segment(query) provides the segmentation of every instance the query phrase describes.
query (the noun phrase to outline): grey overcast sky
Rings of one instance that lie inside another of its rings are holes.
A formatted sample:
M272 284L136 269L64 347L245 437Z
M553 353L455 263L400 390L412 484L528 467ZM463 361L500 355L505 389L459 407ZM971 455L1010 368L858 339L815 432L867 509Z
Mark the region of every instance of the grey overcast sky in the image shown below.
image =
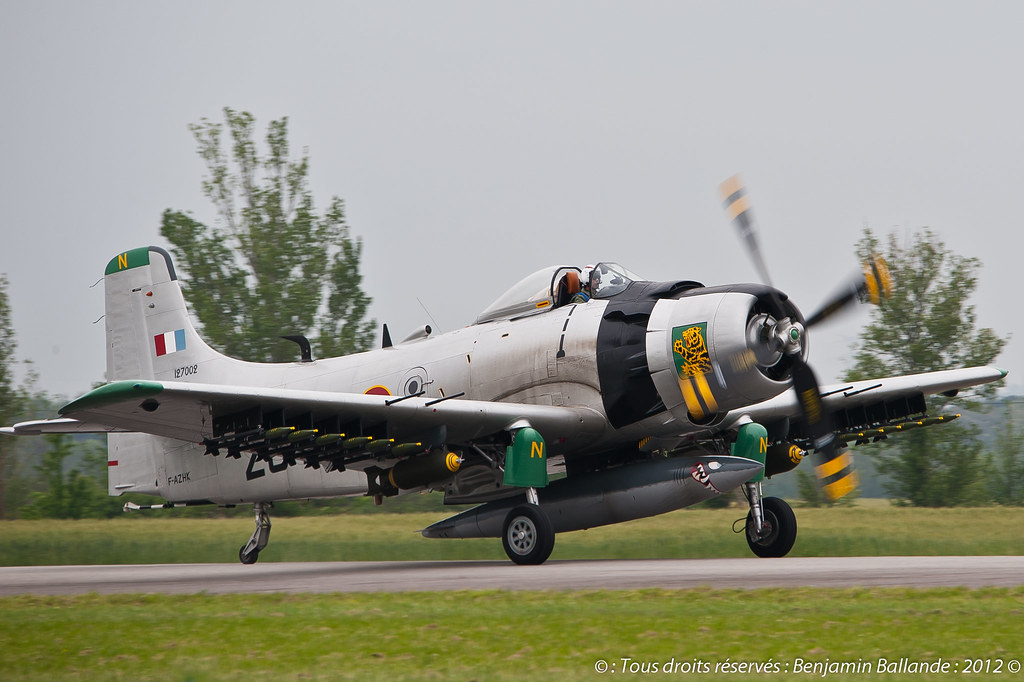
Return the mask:
M974 299L980 324L1014 337L996 364L1011 370L1010 387L1024 387L1024 341L1018 280L1023 240L1015 201L1022 184L1024 4L1012 2L504 2L166 2L6 2L0 12L0 272L8 274L20 358L33 360L43 390L73 398L104 377L103 286L91 288L115 253L142 245L168 246L159 235L160 214L167 208L192 211L200 220L213 220L212 208L201 193L202 165L187 125L204 117L220 121L223 106L252 111L262 136L270 119L288 116L293 149L309 148L313 193L321 209L334 194L345 200L352 230L364 240L363 274L374 316L400 338L431 315L444 330L467 324L509 285L541 266L614 260L651 279L687 278L714 284L756 280L756 273L721 211L716 185L740 171L750 190L774 282L808 314L858 265L852 250L864 227L906 234L927 225L956 252L984 263ZM851 363L849 349L869 315L865 308L814 333L811 358L823 382L833 380Z

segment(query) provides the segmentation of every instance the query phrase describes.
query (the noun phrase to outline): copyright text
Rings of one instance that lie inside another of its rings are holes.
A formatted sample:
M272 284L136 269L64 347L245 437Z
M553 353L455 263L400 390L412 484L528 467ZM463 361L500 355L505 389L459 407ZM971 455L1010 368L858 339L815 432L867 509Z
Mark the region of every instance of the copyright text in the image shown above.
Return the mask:
M635 659L630 656L611 659L600 659L594 662L594 671L601 674L652 675L689 675L728 674L794 675L823 678L833 675L868 674L923 674L995 675L1004 674L1015 675L1021 672L1021 661L1016 659L984 658L950 658L919 659L906 657L844 660L794 658L790 660L777 660L773 658L763 661L736 660L729 658L718 661L711 661L699 658L650 660Z

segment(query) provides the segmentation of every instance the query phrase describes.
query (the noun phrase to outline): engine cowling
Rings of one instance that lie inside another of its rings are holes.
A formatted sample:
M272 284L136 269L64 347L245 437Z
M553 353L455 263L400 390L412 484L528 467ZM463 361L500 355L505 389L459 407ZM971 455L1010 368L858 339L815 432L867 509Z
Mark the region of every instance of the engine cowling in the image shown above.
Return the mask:
M702 290L680 298L660 300L651 312L646 337L646 354L651 377L663 403L678 418L684 418L696 424L711 424L724 412L772 398L788 388L794 350L805 355L807 350L800 313L782 293L763 287L738 287Z

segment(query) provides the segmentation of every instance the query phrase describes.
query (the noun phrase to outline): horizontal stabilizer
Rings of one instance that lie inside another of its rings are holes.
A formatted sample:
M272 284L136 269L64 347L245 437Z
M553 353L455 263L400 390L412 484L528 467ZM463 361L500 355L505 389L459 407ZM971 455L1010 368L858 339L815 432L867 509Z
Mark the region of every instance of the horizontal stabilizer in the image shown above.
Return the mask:
M35 436L49 434L81 434L123 432L126 430L107 425L85 422L69 418L52 419L29 421L18 423L11 427L0 427L0 434L26 436Z

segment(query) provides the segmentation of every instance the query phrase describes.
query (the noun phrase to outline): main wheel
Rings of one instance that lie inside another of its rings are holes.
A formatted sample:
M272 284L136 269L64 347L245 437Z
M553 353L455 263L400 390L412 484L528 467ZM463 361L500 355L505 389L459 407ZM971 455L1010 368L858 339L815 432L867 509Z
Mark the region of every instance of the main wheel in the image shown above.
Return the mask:
M762 504L764 512L765 532L759 537L755 530L752 512L748 512L746 524L746 536L749 547L756 556L764 558L776 558L785 556L793 547L797 533L797 522L791 507L783 499L772 497L762 498Z
M521 505L511 510L507 515L504 522L502 540L506 554L513 562L522 565L538 565L547 560L553 550L555 534L547 516L537 505Z

